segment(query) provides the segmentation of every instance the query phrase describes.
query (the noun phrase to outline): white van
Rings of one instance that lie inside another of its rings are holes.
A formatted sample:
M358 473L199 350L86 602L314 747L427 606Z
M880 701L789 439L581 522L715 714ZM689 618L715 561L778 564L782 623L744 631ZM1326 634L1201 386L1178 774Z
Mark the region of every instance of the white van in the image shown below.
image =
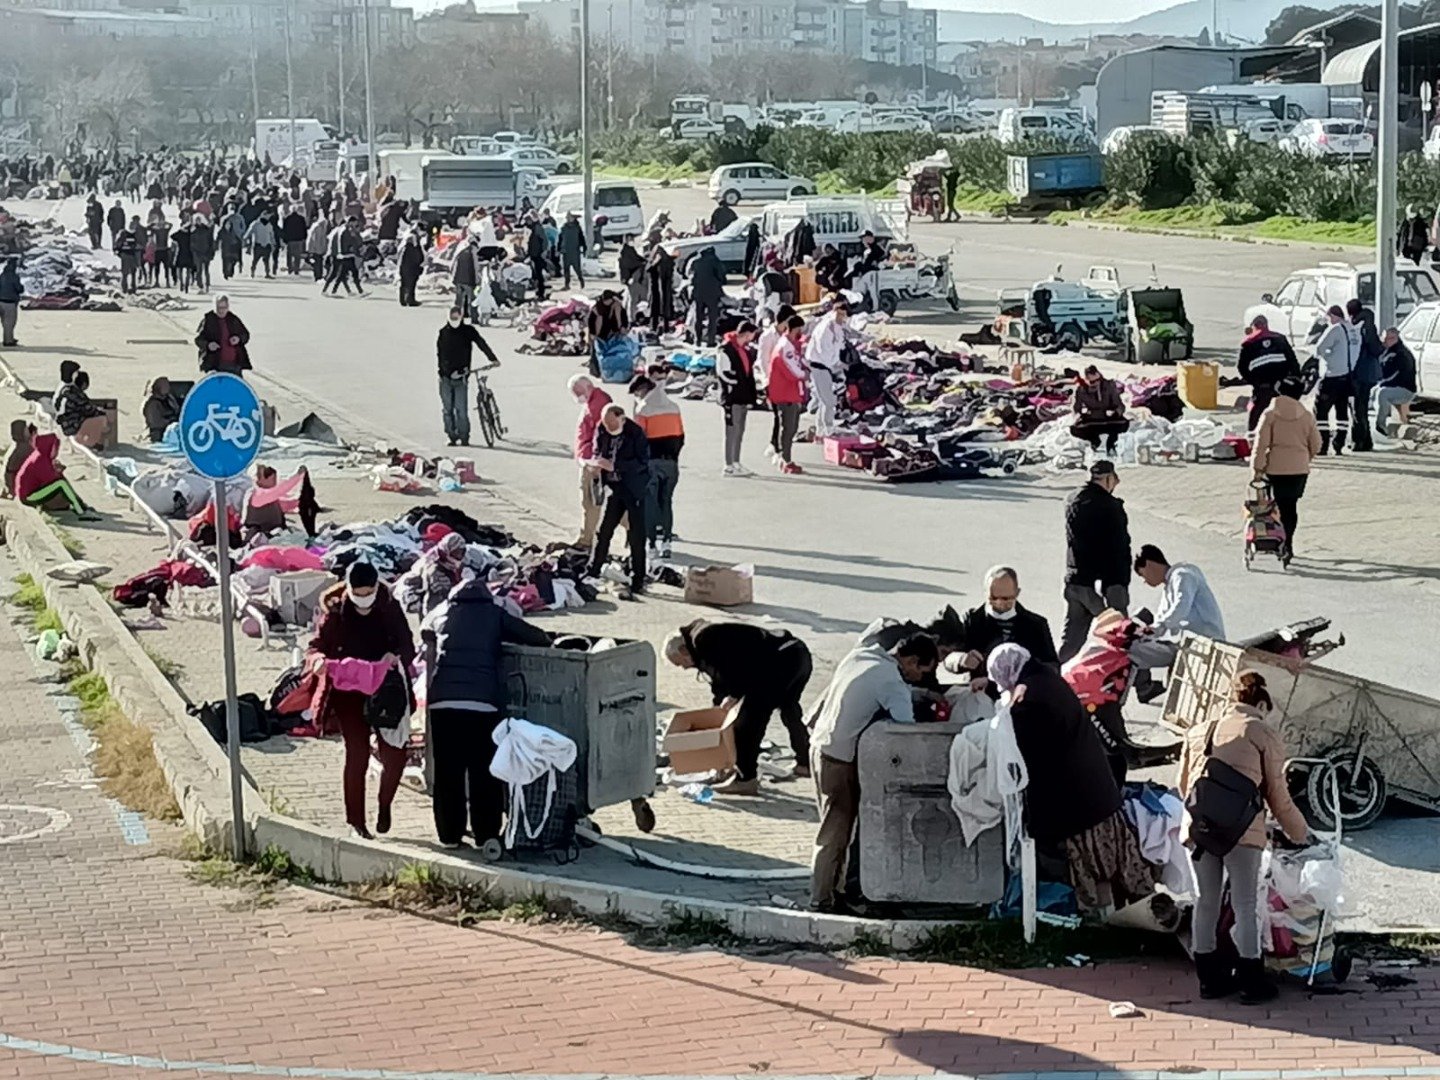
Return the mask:
M762 237L777 243L803 219L809 222L818 245L833 244L843 256L858 255L863 234L870 230L882 241L905 241L909 237L905 204L899 200L884 201L854 196L803 198L768 204L761 212L759 219Z
M644 229L645 221L637 191L632 182L620 180L600 180L594 182L592 193L592 213L594 217L604 217L606 222L602 231L605 238L621 238L627 235L639 235ZM582 214L583 205L583 185L571 182L555 187L542 206L542 212L548 211L560 224L568 213Z
M1046 137L1057 138L1076 144L1094 144L1095 138L1080 110L1055 107L1002 108L997 121L996 132L999 143L1006 145L1013 145L1032 138Z

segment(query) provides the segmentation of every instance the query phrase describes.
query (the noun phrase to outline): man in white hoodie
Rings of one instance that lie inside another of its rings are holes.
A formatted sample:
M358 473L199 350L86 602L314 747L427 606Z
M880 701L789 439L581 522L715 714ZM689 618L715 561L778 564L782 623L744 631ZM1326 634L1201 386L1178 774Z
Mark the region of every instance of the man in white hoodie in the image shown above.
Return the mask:
M844 370L842 353L846 340L845 325L849 315L849 305L843 300L837 300L826 315L817 323L807 343L805 355L815 396L817 418L816 433L820 436L832 435L836 430L837 387L844 387Z
M1342 453L1349 421L1350 401L1354 393L1354 370L1360 359L1362 345L1361 328L1347 319L1345 311L1337 305L1329 308L1327 314L1329 323L1317 343L1315 353L1321 364L1321 378L1315 404L1315 416L1321 430L1321 456L1329 453L1332 440L1336 457ZM1332 409L1335 417L1331 422Z

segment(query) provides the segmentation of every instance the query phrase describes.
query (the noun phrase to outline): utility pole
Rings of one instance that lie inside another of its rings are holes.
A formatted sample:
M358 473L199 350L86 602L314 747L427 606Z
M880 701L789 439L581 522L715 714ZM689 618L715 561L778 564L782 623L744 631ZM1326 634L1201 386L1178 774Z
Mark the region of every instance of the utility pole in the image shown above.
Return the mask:
M1398 0L1382 0L1381 11L1382 16L1379 81L1377 194L1376 217L1376 321L1381 330L1394 325L1396 320L1396 260L1395 241L1397 230L1398 112L1399 83L1398 44L1399 17Z
M606 75L606 130L613 130L614 124L613 101L613 63L615 51L613 23L614 7L613 0L611 0L607 9Z
M371 74L371 54L370 11L369 0L362 0L363 36L363 66L365 89L365 110L368 157L367 167L370 190L374 191L378 181L376 176L377 166L373 110L373 94Z
M258 123L260 116L257 67L257 53L255 23L254 4L249 9L250 30L249 51L252 99L253 120ZM255 147L255 152L257 160L263 159L263 154L257 139Z
M579 57L580 73L580 152L583 170L581 227L588 243L593 242L593 166L590 143L589 71L590 19L590 0L580 0L581 21Z
M284 34L285 52L287 109L289 124L290 148L290 159L292 172L297 167L297 143L291 44L290 0L282 0L284 20Z
M1219 10L1220 0L1212 0L1211 44L1214 46L1219 46Z
M343 140L346 134L345 121L345 83L344 50L345 22L343 5L336 15L336 31L338 70L338 123L337 128L339 137Z

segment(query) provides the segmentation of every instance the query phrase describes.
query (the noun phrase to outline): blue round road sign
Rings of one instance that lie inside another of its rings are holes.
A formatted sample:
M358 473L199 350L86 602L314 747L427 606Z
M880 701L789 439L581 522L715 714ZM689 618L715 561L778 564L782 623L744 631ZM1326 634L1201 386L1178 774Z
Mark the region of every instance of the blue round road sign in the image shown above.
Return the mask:
M244 380L232 374L212 373L196 383L184 401L178 425L181 446L189 463L201 475L214 480L229 479L245 472L258 455L263 435L263 424L259 399Z

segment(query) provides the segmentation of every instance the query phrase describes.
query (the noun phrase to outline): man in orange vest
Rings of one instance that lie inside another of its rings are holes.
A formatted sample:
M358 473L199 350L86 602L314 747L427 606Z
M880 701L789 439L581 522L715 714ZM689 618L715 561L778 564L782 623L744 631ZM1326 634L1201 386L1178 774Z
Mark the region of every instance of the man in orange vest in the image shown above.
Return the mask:
M673 496L679 474L678 459L684 444L684 423L679 407L656 381L647 375L637 375L629 385L629 391L638 403L633 418L647 436L650 455L650 484L647 496L648 549L651 559L670 558L673 533Z

